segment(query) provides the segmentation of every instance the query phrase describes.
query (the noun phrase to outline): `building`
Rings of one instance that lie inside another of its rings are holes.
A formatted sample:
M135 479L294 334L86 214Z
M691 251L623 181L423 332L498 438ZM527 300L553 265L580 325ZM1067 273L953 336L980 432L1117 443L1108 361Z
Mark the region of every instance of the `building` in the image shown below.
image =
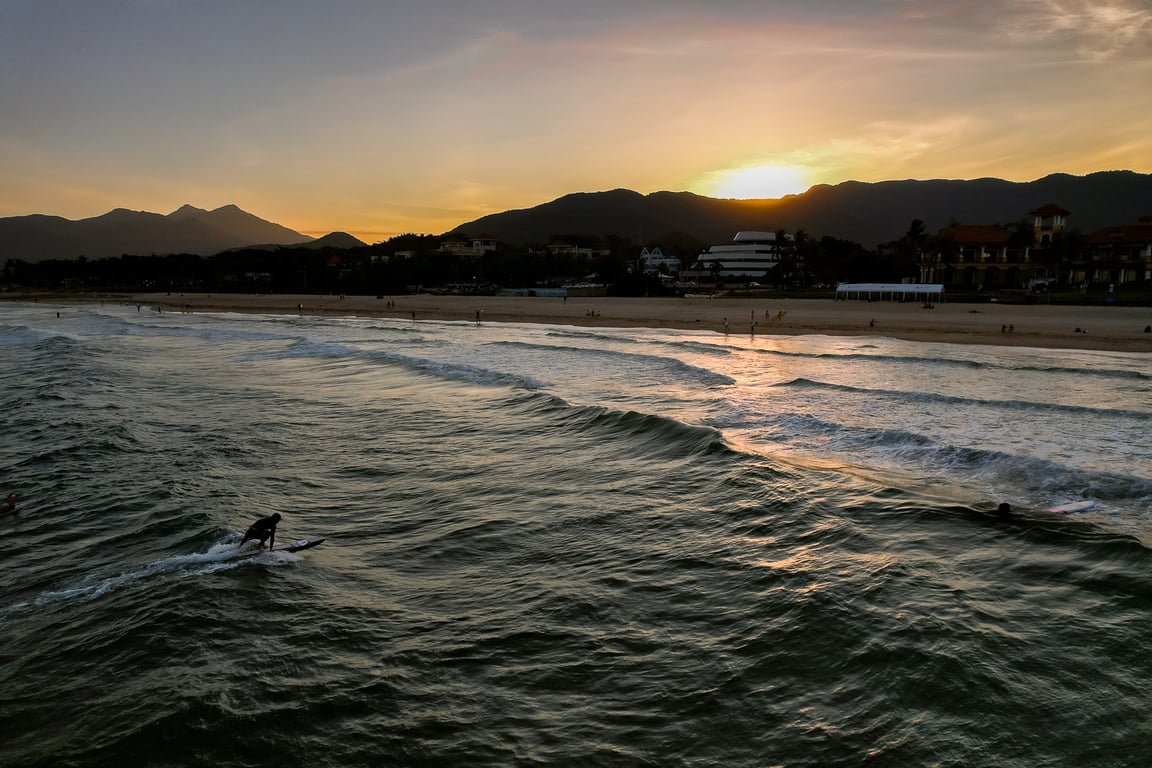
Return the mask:
M940 232L944 246L938 254L937 263L922 275L926 283L938 276L941 283L952 285L975 286L979 289L1020 288L1034 276L1035 266L1031 261L1030 237L998 225L955 225Z
M487 234L481 234L474 236L469 236L458 232L447 235L438 248L439 252L458 256L478 258L489 252L497 251L497 242L494 236Z
M585 247L580 247L564 241L557 240L551 242L544 246L543 252L550 256L556 257L561 256L567 256L579 259L590 259L597 256L604 256L610 254L610 250L601 248L597 249Z
M737 233L732 242L713 246L700 253L692 270L698 276L711 275L714 279L721 280L725 278L742 277L762 278L781 261L781 243L777 242L777 233L760 231L742 231Z
M659 247L648 248L644 247L640 255L640 266L642 274L676 276L680 273L682 264L679 258L666 258Z
M1086 236L1078 258L1070 267L1067 279L1071 284L1107 284L1113 286L1136 282L1152 282L1152 216L1145 216L1136 224L1105 227Z
M1049 203L1029 212L1031 227L1026 223L1014 228L998 225L954 225L942 231L939 238L941 247L921 260L921 282L930 282L936 280L949 285L974 287L979 290L1031 288L1037 284L1055 281L1060 270L1045 259L1036 258L1049 250L1057 239L1065 234L1070 212L1057 205Z
M1049 247L1055 237L1063 233L1066 229L1066 221L1071 212L1051 203L1029 212L1033 219L1034 243L1041 248Z

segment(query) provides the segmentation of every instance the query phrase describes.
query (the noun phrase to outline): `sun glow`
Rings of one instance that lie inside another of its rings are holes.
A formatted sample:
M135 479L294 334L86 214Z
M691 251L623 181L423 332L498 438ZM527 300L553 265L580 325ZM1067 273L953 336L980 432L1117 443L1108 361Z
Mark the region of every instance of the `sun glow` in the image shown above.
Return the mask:
M797 166L769 165L759 165L722 171L710 174L703 184L705 193L713 197L729 199L759 199L778 198L791 194L800 194L809 188L807 169Z

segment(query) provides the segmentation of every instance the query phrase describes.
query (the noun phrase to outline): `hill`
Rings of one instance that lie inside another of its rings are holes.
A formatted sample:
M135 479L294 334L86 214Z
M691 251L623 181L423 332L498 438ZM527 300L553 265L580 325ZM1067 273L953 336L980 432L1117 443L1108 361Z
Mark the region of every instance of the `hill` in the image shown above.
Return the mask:
M368 244L345 232L335 231L316 239L308 242L296 244L292 246L296 248L323 249L349 249L363 247Z
M277 224L263 220L231 204L210 211L186 205L167 215L118 208L101 216L78 220L42 215L0 218L0 262L10 258L33 262L49 259L74 259L82 255L94 259L130 254L139 255L181 253L209 255L228 249L264 243L291 244L310 242L312 238Z
M677 231L707 242L726 242L739 230L804 230L813 237L831 236L861 243L870 248L902 236L913 219L921 219L932 233L954 222L973 224L1007 224L1028 218L1028 212L1050 202L1070 211L1069 225L1086 233L1105 226L1132 222L1152 213L1152 175L1124 171L1109 171L1080 176L1053 174L1031 182L1011 182L999 179L854 182L815 186L805 193L776 200L721 200L684 192L658 192L645 195L624 189L568 195L536 207L493 214L458 226L459 232L485 232L509 243L543 243L560 234L617 235L642 243Z
M275 251L283 248L296 249L323 250L331 249L336 250L345 250L363 247L368 244L345 232L335 231L321 237L304 242L288 244L278 243L269 243L255 244L229 249L230 251L249 250Z

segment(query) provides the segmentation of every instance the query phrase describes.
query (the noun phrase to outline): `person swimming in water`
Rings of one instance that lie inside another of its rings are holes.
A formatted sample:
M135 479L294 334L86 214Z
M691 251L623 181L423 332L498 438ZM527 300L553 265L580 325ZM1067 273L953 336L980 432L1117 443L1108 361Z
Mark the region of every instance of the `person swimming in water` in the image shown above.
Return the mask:
M251 525L245 533L240 544L242 546L252 540L259 540L262 549L267 541L269 548L274 548L276 526L281 519L281 515L277 512L272 515L260 519Z
M997 514L1001 520L1008 520L1012 519L1012 510L1009 503L1002 503L998 505Z
M17 497L15 493L10 493L0 504L0 514L15 513L16 511L16 503Z

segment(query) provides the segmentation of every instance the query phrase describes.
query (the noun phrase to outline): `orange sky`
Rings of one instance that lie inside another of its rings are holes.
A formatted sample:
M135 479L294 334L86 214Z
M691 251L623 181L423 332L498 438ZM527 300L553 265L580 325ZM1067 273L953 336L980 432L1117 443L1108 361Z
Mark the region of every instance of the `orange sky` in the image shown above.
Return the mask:
M858 3L721 0L711 2L500 0L445 9L356 3L136 1L64 6L21 0L7 4L0 45L0 217L40 212L81 219L121 207L167 213L186 203L209 209L228 203L313 236L341 229L372 243L402 232L440 233L485 214L537 205L570 192L626 188L638 191L685 190L717 196L778 196L816 183L994 176L1023 182L1054 172L1079 174L1118 168L1152 173L1152 10L1146 2L1057 0L862 0Z

